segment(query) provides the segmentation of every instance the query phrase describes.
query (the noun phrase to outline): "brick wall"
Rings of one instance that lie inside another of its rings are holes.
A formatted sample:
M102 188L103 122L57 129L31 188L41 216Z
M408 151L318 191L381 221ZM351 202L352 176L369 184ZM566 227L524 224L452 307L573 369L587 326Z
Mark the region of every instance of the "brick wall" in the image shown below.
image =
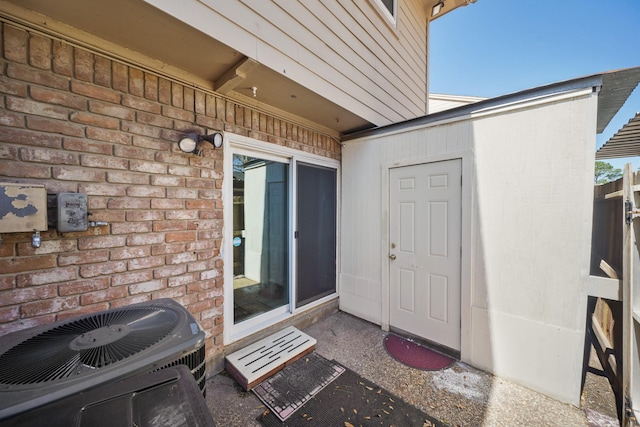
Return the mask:
M156 74L149 73L52 38L5 23L0 23L0 181L44 184L48 193L71 192L87 193L91 221L106 221L109 225L92 228L85 232L59 233L53 227L42 233L42 245L36 249L31 246L31 233L3 234L0 246L0 334L100 310L166 297L179 301L195 315L206 332L208 359L221 352L223 324L223 261L219 254L222 235L222 150L206 149L203 156L186 155L177 149L178 136L190 131L205 132L219 129L337 159L341 149L331 138L255 111L211 93L197 90Z

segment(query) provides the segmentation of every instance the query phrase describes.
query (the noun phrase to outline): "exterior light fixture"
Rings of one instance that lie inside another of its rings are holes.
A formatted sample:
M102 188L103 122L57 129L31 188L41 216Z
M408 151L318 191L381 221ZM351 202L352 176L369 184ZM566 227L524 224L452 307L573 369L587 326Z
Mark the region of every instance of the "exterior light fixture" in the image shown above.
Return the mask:
M439 14L444 6L444 1L439 1L439 2L435 4L432 8L432 11L431 16L434 17Z
M223 143L223 137L222 133L218 132L213 133L208 135L199 135L195 133L191 133L181 138L178 142L178 146L180 150L186 153L194 153L198 151L198 143L201 141L206 141L212 144L214 148L220 148Z

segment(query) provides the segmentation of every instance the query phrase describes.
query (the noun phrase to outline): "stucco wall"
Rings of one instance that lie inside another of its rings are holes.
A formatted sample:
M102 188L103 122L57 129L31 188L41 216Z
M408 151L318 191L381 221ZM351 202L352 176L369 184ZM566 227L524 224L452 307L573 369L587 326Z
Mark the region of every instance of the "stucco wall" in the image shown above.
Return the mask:
M223 150L206 146L202 156L183 154L177 147L178 137L192 130L201 133L221 130L339 160L341 147L329 137L233 103L213 93L196 90L149 71L144 71L60 40L0 22L0 45L3 53L0 62L0 181L42 184L48 193L75 192L87 194L91 221L106 221L109 225L92 228L85 232L58 233L54 226L42 233L42 244L38 249L31 246L31 233L3 233L0 248L0 334L100 310L163 297L172 298L186 306L206 331L208 359L221 353L223 327L223 264L220 252L223 225Z
M586 297L583 286L588 275L592 210L592 176L594 160L597 98L589 88L585 91L528 100L405 131L348 141L343 150L343 170L341 262L341 308L386 327L388 323L388 171L391 167L457 158L463 161L461 322L462 360L566 402L579 404L579 398L586 313Z

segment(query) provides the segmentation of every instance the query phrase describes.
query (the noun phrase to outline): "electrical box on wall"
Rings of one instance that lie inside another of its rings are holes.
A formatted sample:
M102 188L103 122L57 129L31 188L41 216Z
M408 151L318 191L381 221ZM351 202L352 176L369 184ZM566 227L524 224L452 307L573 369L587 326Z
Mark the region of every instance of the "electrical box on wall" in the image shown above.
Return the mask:
M0 233L29 232L47 230L47 205L46 188L42 185L7 183L0 183Z
M57 201L57 230L60 232L86 231L88 227L87 196L86 194L73 193L59 193Z

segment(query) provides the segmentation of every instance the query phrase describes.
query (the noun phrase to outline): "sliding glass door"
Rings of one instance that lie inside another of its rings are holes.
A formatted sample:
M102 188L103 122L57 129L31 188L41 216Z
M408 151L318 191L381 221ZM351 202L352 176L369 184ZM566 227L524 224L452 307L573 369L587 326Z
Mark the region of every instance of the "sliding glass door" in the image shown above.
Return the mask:
M234 323L238 323L276 308L289 304L289 261L288 240L289 221L288 208L289 168L288 164L243 155L233 154L233 253Z
M276 148L234 135L237 146L232 145L225 156L225 232L224 236L225 262L225 324L225 342L231 342L289 317L299 308L308 306L336 293L337 251L337 188L338 162L283 147ZM255 146L265 148L260 151Z
M307 164L297 163L297 228L295 232L297 252L297 267L296 306L299 307L336 292L336 243L337 221L337 178L335 169L328 168Z

